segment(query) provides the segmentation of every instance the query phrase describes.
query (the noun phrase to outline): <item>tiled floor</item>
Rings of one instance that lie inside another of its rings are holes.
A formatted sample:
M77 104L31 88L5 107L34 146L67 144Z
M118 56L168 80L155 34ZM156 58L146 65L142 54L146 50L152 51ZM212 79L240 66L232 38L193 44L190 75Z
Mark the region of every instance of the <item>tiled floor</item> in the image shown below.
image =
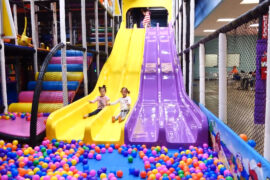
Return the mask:
M238 134L244 133L251 139L256 141L257 145L255 149L261 154L263 154L264 134L264 125L260 125L254 124L254 108L255 92L250 90L249 91L243 90L239 90L239 83L231 81L232 82L228 82L227 95L227 116L228 126L234 130ZM211 80L206 82L206 107L211 111L218 117L218 80ZM193 98L197 103L199 99L199 82L195 80L193 87Z

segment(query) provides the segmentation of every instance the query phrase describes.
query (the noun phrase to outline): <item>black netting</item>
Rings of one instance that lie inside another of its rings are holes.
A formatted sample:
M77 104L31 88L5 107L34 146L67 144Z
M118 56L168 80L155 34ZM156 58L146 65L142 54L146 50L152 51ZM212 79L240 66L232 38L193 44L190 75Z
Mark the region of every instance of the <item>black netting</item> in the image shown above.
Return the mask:
M264 125L256 124L255 125L254 120L256 81L256 59L258 51L256 49L258 41L258 24L260 20L256 19L240 26L226 34L227 36L228 47L227 60L227 70L228 74L227 79L228 86L227 87L227 96L228 126L232 128L236 133L241 134L245 134L251 139L255 140L257 144L256 150L262 154L263 153L264 135Z

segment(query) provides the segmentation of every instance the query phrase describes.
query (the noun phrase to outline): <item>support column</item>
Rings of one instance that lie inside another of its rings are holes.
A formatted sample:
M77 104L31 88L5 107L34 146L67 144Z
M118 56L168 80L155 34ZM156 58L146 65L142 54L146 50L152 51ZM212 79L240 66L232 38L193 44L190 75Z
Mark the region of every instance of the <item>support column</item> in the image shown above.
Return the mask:
M58 31L57 27L58 29L57 19L56 4L56 2L52 2L51 5L51 9L53 12L53 29L52 27L53 33L53 46L56 46L58 43L58 32L56 31Z
M17 14L17 5L15 4L13 4L13 15L15 30L16 36L18 35L18 29ZM15 44L18 45L18 43L17 36L15 39Z
M88 64L87 60L87 45L86 28L86 13L85 4L85 0L81 0L81 15L82 31L82 47L86 49L86 51L83 52L83 66L84 82L84 95L87 96L88 94L88 77L87 68ZM71 32L70 30L71 34L72 34L72 29Z
M38 45L37 44L36 29L35 13L35 9L34 0L31 0L30 3L31 18L31 22L32 36L32 40L33 46L35 50L34 57L34 73L37 73L38 71L38 64L37 49Z
M268 18L268 38L267 55L267 60L268 58L267 65L267 70L266 87L266 103L265 126L264 146L264 156L269 162L270 160L270 18ZM270 9L269 9L269 13L268 14L270 13ZM270 6L268 7L270 8Z
M62 74L62 78L63 96L63 104L64 106L68 105L68 96L67 79L67 71L66 54L66 32L65 15L65 0L59 0L60 8L59 6L60 16L60 28L61 42L64 43L65 46L61 49L61 56Z
M227 41L226 34L222 33L220 33L219 36L219 77L219 117L223 122L227 124L227 73L226 69L227 59Z
M99 21L98 20L98 5L99 1L98 3L99 0L95 0L95 34L96 46L96 50L98 53L96 56L97 72L97 77L99 76L100 72L100 62L99 47L99 33L98 29L99 31L98 27L99 29L98 25Z
M200 83L199 81L200 85L199 87L200 89L200 104L204 105L205 107L205 48L204 44L200 44L199 47L199 71Z
M107 13L108 4L107 0L104 1L105 3L106 10L104 12L104 17L105 31L105 52L107 55L108 57L108 11Z
M36 39L37 49L39 46L39 31L38 24L39 26L38 21L38 15L39 14L35 13L35 25ZM39 11L39 7L37 5L33 6L35 7L35 12L38 12Z
M194 43L194 34L195 26L194 28L195 20L195 0L190 0L190 45L191 47ZM193 51L191 48L189 55L189 96L192 100L193 96Z
M5 60L4 43L1 35L3 34L3 20L2 13L0 13L0 45L3 47L0 49L0 53L1 69L1 81L2 95L3 105L5 108L4 107L4 112L7 113L8 109L7 94L6 79L6 75ZM0 1L0 12L2 12L2 1Z
M183 50L187 49L186 48L186 35L187 29L186 14L186 3L184 0L183 5ZM186 89L186 55L183 51L183 78L184 86Z

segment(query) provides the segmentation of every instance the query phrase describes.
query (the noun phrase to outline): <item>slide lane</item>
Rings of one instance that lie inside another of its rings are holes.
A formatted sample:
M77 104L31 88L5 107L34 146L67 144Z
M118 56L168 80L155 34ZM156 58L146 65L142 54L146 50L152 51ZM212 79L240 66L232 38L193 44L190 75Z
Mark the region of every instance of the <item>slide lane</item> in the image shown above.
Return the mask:
M207 141L207 121L203 114L199 111L197 107L188 97L182 84L182 76L175 50L173 32L168 28L147 28L144 59L144 70L141 77L142 78L141 83L140 96L138 102L131 115L125 129L125 143L144 143L150 145L162 144L171 147L176 147L180 144L183 146L187 146L191 144L199 144ZM152 67L152 71L146 71L147 67ZM155 38L151 38L151 34L155 34Z
M145 29L126 29L123 23L117 35L114 47L110 56L104 65L101 72L96 87L91 94L51 114L48 119L46 131L48 139L69 140L75 139L77 140L82 139L86 142L92 143L93 142L99 143L104 142L114 142L123 143L123 135L124 123L111 123L111 117L119 111L119 105L107 107L97 115L83 120L83 115L84 115L95 110L97 106L96 104L90 104L88 101L93 99L99 95L98 86L107 85L107 96L113 101L121 97L120 90L123 85L127 86L131 91L132 102L136 103L137 97L136 89L139 89L140 72L142 60L144 43L144 39Z

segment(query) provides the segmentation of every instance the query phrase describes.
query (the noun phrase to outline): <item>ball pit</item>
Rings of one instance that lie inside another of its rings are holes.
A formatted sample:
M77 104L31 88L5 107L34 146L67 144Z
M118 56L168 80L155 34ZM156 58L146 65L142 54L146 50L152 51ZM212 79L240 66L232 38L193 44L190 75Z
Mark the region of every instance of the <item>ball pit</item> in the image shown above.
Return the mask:
M153 147L149 149L144 145L105 145L85 144L81 141L75 141L73 140L69 143L59 142L55 140L50 141L45 139L40 146L32 148L27 145L21 145L15 140L11 143L7 143L0 139L0 179L16 179L20 180L27 179L39 180L68 179L68 180L83 179L95 180L99 179L104 180L128 179L129 175L137 179L162 180L177 180L181 179L185 180L194 179L198 179L202 180L209 179L216 179L233 180L231 174L217 157L217 155L206 143L201 147L195 147L191 146L187 149L179 148L178 152L170 153L168 149L162 146ZM134 160L139 155L138 160L144 164L144 168L132 167L132 163L126 160L126 166L130 166L129 171L128 175L120 169L113 171L105 165L97 170L92 169L89 165L89 161L94 161L98 162L103 160L102 155L110 154L115 151L124 158ZM83 167L81 171L76 166L80 165Z
M13 112L7 112L9 113L0 114L0 120L16 120L17 117L24 119L27 121L30 121L31 119L31 114L29 113L23 113L19 112L21 113ZM41 117L47 117L51 114L49 113L38 113L38 115L36 116Z

